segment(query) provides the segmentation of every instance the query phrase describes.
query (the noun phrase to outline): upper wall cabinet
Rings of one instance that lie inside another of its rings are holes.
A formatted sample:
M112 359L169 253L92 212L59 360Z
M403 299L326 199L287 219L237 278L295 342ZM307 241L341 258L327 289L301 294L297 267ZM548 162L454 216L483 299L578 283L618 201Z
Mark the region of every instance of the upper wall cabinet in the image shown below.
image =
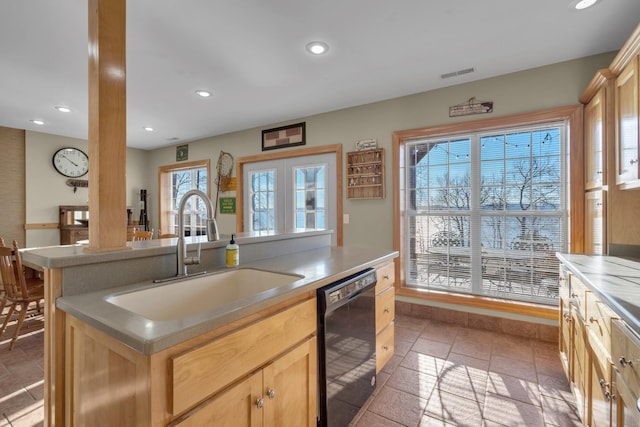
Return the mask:
M638 115L639 110L638 101L639 97L638 66L638 58L636 55L617 77L615 88L615 120L616 134L615 138L616 146L616 184L624 188L635 188L640 186L638 146L639 138Z
M605 116L606 112L605 107L606 87L602 86L596 93L590 101L586 104L584 112L585 138L585 189L591 189L598 188L606 184L606 173L605 168L606 162L605 137Z

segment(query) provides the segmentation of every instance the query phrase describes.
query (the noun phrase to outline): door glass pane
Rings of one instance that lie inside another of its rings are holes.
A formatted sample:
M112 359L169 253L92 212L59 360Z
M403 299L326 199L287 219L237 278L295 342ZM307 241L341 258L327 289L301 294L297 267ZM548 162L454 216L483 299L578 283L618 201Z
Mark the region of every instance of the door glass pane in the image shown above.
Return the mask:
M301 167L294 169L295 197L294 215L296 228L316 229L325 227L325 211L326 203L325 196L326 184L325 173L326 165Z
M275 170L261 171L252 173L250 177L251 187L249 196L251 201L251 223L252 231L266 231L275 229L275 217L276 213L275 198Z

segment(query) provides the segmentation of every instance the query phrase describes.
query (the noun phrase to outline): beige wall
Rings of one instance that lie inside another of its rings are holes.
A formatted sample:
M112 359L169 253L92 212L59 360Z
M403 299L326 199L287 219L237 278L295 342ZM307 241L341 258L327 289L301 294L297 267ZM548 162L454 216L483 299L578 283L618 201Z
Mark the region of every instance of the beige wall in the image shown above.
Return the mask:
M235 159L261 153L261 130L289 123L306 121L307 147L335 144L343 144L345 153L354 149L354 142L361 139L376 138L380 147L385 149L387 197L382 200L343 200L345 213L350 215L350 223L344 226L344 246L371 246L389 249L393 247L392 227L393 215L392 197L391 134L395 131L533 111L575 104L597 69L607 67L616 53L609 53L560 63L479 81L351 108L326 113L196 141L189 143L189 161L211 159L213 175L220 150L230 152ZM79 189L75 195L70 187L65 186L66 178L56 173L51 164L51 157L57 149L67 145L87 149L87 141L28 131L26 135L26 223L57 222L57 207L61 204L87 204L88 189ZM139 215L139 188L147 188L149 195L149 216L152 228L158 229L158 167L175 163L175 146L149 151L127 149L127 204L135 208L134 219ZM489 115L479 115L456 118L448 118L448 107L467 101L471 97L484 101L494 101L494 112ZM29 230L27 234L27 246L58 245L58 230ZM235 215L219 215L218 220L221 233L228 234L235 230ZM236 192L220 193L221 197L234 197ZM215 198L215 189L212 184L212 194Z
M88 205L88 188L80 188L74 193L73 188L66 185L67 178L56 172L52 164L52 156L58 149L69 146L88 151L88 142L83 140L30 131L26 131L26 138L26 224L58 223L58 205ZM127 205L134 208L134 219L137 219L139 204L139 188L147 188L147 179L151 174L147 168L147 152L129 148L127 152ZM59 229L36 229L27 231L26 240L26 247L33 247L59 245ZM109 191L107 186L103 191Z
M293 120L285 124L306 121L307 147L331 144L343 144L345 153L354 149L354 142L361 139L376 138L380 147L385 148L387 198L380 200L344 200L344 213L350 215L350 223L344 226L344 246L371 246L389 249L393 247L392 227L393 215L392 197L391 136L393 131L520 113L577 104L579 98L597 69L607 67L615 54L608 53L524 71L503 76L375 103ZM261 153L261 130L281 125L275 124L193 142L189 144L189 161L210 158L214 167L220 150L229 151L235 158ZM448 107L467 101L471 97L484 101L494 101L494 112L489 115L479 115L456 118L448 118ZM149 152L149 171L156 171L159 166L175 163L175 146ZM235 228L235 216L218 215L220 232L227 235ZM157 225L157 177L150 186L152 206L151 222ZM220 196L235 196L232 192Z

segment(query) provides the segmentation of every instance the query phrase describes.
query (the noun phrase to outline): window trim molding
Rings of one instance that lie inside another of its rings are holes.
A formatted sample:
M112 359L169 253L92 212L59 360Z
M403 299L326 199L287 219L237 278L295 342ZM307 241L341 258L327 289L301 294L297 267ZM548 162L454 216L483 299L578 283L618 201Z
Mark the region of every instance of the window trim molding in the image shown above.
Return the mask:
M454 295L439 291L410 289L405 287L406 281L404 265L406 256L403 250L406 242L403 233L404 212L400 210L401 185L400 175L400 165L403 160L400 153L406 142L411 140L472 132L481 132L510 127L532 125L555 121L566 121L568 136L567 157L567 184L569 185L567 209L570 214L569 245L569 252L582 252L584 233L584 186L583 169L584 165L583 132L583 104L578 104L558 108L485 119L392 132L393 202L393 248L400 254L395 260L396 294L400 296L412 297L438 303L443 303L511 313L526 314L541 318L552 319L557 318L557 309L542 305L518 302L506 301L480 296L466 296Z
M341 144L330 145L263 154L243 157L239 158L236 163L236 178L237 182L236 191L236 232L240 233L244 231L244 209L243 205L244 197L244 189L243 185L244 169L245 164L273 160L279 160L287 158L300 157L322 154L336 153L336 198L337 202L336 211L336 238L337 246L343 246L343 173L342 169L343 165L343 156Z
M181 170L199 168L205 167L207 170L207 196L211 199L211 188L213 183L210 166L211 162L210 159L200 160L179 163L161 166L158 169L158 190L159 194L158 201L158 236L167 232L166 227L167 229L166 219L163 221L164 214L162 208L167 203L166 196L163 191L167 184L166 181L167 177L170 177L172 172ZM171 183L168 184L170 187Z

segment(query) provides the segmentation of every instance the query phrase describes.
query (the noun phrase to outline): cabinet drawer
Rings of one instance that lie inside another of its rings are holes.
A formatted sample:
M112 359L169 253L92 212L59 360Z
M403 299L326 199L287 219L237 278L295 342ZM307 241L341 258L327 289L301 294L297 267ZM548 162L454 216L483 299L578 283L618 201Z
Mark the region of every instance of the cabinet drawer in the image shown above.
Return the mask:
M171 410L175 416L241 377L274 359L277 355L316 332L316 299L311 299L231 333L195 349L172 357L169 362L171 382L170 395Z
M572 303L583 318L587 319L586 310L586 294L590 292L584 284L574 275L570 273L570 296Z
M593 343L593 347L595 347L599 344L606 353L607 358L611 356L611 320L618 317L610 309L591 292L587 292L586 296L587 308L586 306L587 314L586 319L588 323L588 328L590 332L589 336L591 341L594 337L597 343Z
M388 287L394 286L395 280L395 263L391 262L379 268L376 270L377 282L375 290L376 294L378 294Z
M612 360L619 374L631 390L640 390L640 341L628 328L624 322L619 320L612 320Z
M376 373L380 372L381 370L394 354L394 322L392 322L378 334L376 338Z
M376 333L378 333L389 323L394 320L395 314L395 288L389 288L377 295L375 304L376 314Z

